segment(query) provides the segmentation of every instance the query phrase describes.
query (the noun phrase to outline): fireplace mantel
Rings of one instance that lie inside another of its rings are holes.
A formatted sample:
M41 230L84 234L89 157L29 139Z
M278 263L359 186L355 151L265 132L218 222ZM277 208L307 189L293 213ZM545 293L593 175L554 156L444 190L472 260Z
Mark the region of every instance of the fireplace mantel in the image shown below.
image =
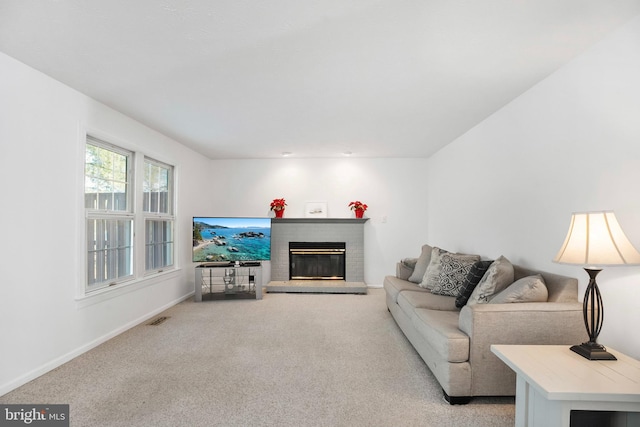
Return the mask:
M370 219L368 218L304 218L272 218L272 222L275 223L286 224L284 223L295 224L357 224L364 223Z

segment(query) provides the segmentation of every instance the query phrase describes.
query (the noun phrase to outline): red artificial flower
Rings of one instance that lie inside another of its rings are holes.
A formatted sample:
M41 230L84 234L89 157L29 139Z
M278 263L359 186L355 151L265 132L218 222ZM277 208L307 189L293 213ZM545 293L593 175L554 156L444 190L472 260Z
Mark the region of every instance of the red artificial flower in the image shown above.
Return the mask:
M283 210L285 206L287 206L286 202L284 198L280 198L282 199L275 199L271 202L270 206L270 210Z
M353 201L349 203L349 208L352 210L358 210L367 211L365 210L369 207L367 205L359 201Z

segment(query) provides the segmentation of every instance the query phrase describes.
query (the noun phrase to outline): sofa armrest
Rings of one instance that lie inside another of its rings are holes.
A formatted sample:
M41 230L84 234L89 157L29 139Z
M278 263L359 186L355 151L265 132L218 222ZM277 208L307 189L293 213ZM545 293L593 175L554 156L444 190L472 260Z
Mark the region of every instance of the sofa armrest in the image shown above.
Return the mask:
M583 319L582 304L578 302L564 303L547 302L540 303L477 304L462 307L459 318L459 328L470 337L469 361L471 365L473 390L474 395L502 395L515 393L515 374L490 351L491 344L548 345L570 345L582 343L588 338L586 332Z
M474 304L464 306L461 310L459 320L459 328L474 340L484 341L488 344L559 344L567 342L573 342L578 334L584 339L585 329L583 319L582 304L578 302L568 303L537 303Z

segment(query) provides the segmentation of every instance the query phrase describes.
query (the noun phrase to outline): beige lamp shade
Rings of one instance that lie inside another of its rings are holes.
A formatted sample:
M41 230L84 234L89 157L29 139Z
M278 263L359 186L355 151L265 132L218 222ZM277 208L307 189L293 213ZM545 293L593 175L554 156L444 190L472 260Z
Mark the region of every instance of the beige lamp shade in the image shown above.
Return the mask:
M640 264L640 254L631 243L621 228L613 212L609 211L595 212L574 213L571 220L570 227L563 245L554 259L554 262L569 264L600 266L628 264Z

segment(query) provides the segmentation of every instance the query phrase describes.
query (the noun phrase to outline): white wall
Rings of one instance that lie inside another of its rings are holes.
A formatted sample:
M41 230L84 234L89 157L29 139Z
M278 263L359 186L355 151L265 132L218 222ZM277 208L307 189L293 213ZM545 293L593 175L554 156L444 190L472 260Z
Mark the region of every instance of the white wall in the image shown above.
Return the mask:
M359 200L370 206L364 216L371 218L365 225L365 282L370 286L381 286L385 275L394 273L396 261L405 257L418 257L421 245L426 241L426 200L424 196L426 159L304 159L289 158L270 160L212 160L212 187L208 193L213 195L209 209L201 215L269 216L269 204L275 198L285 198L288 205L285 212L286 217L304 217L305 202L320 201L328 202L328 217L341 218L354 217L348 206L351 201Z
M640 21L640 15L624 27L533 88L428 160L428 230L430 242L450 250L463 251L494 257L502 254L516 263L579 278L581 298L587 282L587 275L580 267L555 264L551 261L564 241L572 211L614 210L623 228L636 247L640 247ZM605 305L605 322L599 342L640 359L640 336L635 330L640 321L640 267L606 267L598 278Z
M190 261L191 217L201 204L199 193L192 190L206 182L208 159L28 67L0 53L0 180L2 184L0 281L0 336L2 340L0 355L0 395L47 371L193 293L193 272ZM112 136L116 140L155 158L175 165L179 190L178 255L177 263L183 268L172 274L143 280L123 291L109 292L110 297L77 300L77 289L83 285L83 244L81 240L84 228L83 205L83 147L79 129L85 126Z

